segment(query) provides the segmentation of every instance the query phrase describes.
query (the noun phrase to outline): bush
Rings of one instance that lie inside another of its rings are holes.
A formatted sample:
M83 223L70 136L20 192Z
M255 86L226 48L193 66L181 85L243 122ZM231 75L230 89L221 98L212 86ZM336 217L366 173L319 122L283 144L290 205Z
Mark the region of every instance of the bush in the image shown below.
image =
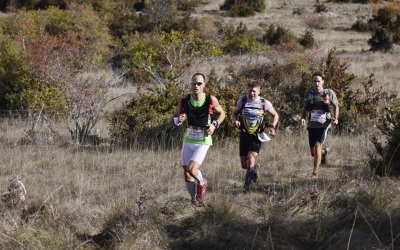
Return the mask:
M365 21L364 20L365 17L358 17L356 22L351 26L351 29L359 32L367 32L371 29L370 28L367 22Z
M304 17L304 22L306 23L307 27L314 29L325 29L329 27L331 23L329 17L325 16L327 15L316 14L312 14Z
M392 48L394 44L398 44L400 41L400 29L398 28L400 23L400 3L396 2L397 3L388 4L374 12L373 18L368 21L370 28L371 37L368 41L368 43L371 47L370 49L374 51L380 50L384 51L388 51Z
M296 126L298 122L298 114L300 114L302 107L304 94L306 90L312 87L311 76L314 71L322 71L326 76L325 87L334 90L340 104L339 131L359 132L363 129L364 123L368 123L377 117L377 111L376 107L381 105L390 99L387 94L380 89L374 89L375 81L372 75L368 78L357 78L352 74L347 73L349 66L348 64L339 60L335 53L335 49L331 49L328 53L327 57L322 59L318 62L316 59L304 57L295 57L284 60L281 59L264 64L242 69L238 74L237 78L242 79L259 79L266 83L262 87L262 95L271 101L276 107L277 112L280 114L280 125L284 127L292 126Z
M326 12L328 11L328 7L324 4L319 2L321 1L320 0L316 0L316 4L314 5L315 9L315 13L319 13Z
M6 110L7 109L20 109L24 108L24 101L19 98L20 93L30 85L30 81L31 75L27 67L26 58L23 53L18 47L17 44L10 39L6 38L0 40L0 109Z
M222 10L227 10L229 16L237 16L244 17L251 16L255 14L255 12L262 12L266 9L265 1L261 0L225 0L224 4L219 8Z
M386 52L392 48L394 43L393 42L392 35L390 31L384 28L380 28L374 31L373 32L371 37L368 41L368 43L371 47L369 48L374 51L382 50Z
M197 0L178 0L177 3L177 9L180 10L184 11L191 10L198 6L199 5L199 1Z
M152 91L141 93L135 98L122 110L115 113L111 119L110 136L113 141L121 143L121 142L126 141L128 145L136 141L138 136L145 134L148 137L139 137L143 142L151 138L159 138L155 132L160 132L172 127L171 118L180 99L183 95L180 85L181 83L171 81L165 84L165 90L157 88ZM178 133L177 129L173 130L168 130L168 133L173 133L169 135L174 137L173 132ZM149 132L153 131L153 133L150 137L145 131Z
M43 106L45 111L64 113L66 105L65 96L61 89L54 84L41 80L38 75L32 72L28 65L26 57L14 42L7 38L2 39L4 40L0 40L0 109L6 110L9 109L39 109Z
M385 137L385 142L380 142L376 135L372 140L378 155L370 154L369 165L375 174L382 176L386 175L393 176L400 176L400 99L395 99L390 107L386 107L383 111L378 124L378 127Z
M288 29L280 25L270 24L262 38L263 42L268 44L269 45L282 45L292 43L297 43L295 35Z
M299 40L300 45L301 45L306 48L311 48L315 46L315 39L313 35L313 32L309 30L306 30L304 34Z
M256 39L252 39L248 34L246 25L240 23L236 30L232 25L228 25L224 27L223 36L222 40L223 42L222 48L225 53L233 54L234 55L246 53L254 51L261 46L259 42Z

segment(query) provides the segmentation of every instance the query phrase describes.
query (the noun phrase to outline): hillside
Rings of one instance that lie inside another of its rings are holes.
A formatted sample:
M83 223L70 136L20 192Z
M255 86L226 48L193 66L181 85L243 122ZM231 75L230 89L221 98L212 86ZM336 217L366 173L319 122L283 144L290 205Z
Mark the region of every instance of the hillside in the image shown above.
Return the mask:
M238 18L223 17L223 12L218 9L223 4L224 0L218 0L197 8L194 17L201 16L210 16L217 20L227 24L232 24L236 26L241 22L247 25L249 30L254 30L261 34L266 31L260 26L273 23L283 25L296 34L301 36L307 29L312 31L318 46L313 52L317 55L322 56L326 56L328 50L332 48L337 48L339 58L350 65L349 72L361 76L367 76L374 73L378 83L386 90L399 93L400 72L397 70L399 63L398 59L400 51L396 46L390 53L373 52L369 51L370 47L367 42L371 35L368 33L363 33L352 31L351 27L357 20L357 18L363 18L367 19L372 17L372 6L364 4L341 4L324 2L329 11L326 15L326 24L324 29L317 29L310 26L309 23L317 22L321 20L309 18L314 16L315 6L315 0L281 1L266 0L266 9L264 13L257 13L254 17ZM225 66L218 61L215 64L217 68ZM301 10L302 15L296 15L292 14L297 10Z

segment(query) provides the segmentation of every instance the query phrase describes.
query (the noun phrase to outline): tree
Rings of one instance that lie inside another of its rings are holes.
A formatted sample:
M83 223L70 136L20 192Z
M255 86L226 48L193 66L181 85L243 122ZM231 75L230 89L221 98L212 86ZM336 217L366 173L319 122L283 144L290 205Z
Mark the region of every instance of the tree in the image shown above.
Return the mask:
M123 63L129 70L129 74L136 77L140 76L147 81L151 81L152 84L155 84L162 89L165 82L174 81L179 78L192 63L195 58L204 59L221 54L221 52L214 42L210 40L199 41L196 37L193 30L187 32L183 31L176 31L172 30L171 32L161 32L156 35L134 35L129 38L128 44Z
M79 12L69 13L76 18L67 20L70 21L74 20L75 24L72 28L54 15L40 19L43 23L44 32L38 34L27 39L22 39L23 43L22 45L29 68L34 72L36 78L43 82L49 83L62 90L68 108L70 120L68 126L73 140L78 143L85 143L88 135L99 120L104 114L103 108L111 99L107 94L109 89L122 81L121 75L117 75L106 70L101 70L104 62L104 57L107 53L107 49L108 35L103 41L104 35L96 32L89 32L89 28L95 30L100 25L98 17L92 16L94 13L87 9L83 6ZM41 13L45 16L48 12L55 11L58 15L62 16L67 13L56 11L50 8L47 12ZM85 13L84 17L77 17L78 13ZM86 17L86 23L83 22ZM35 14L40 15L37 11ZM23 33L19 36L23 37ZM76 5L75 8L79 9Z
M105 107L111 101L122 96L109 96L109 90L121 83L123 79L123 75L117 75L113 72L103 71L97 71L77 75L73 81L67 82L62 86L67 94L70 105L70 117L69 115L70 122L68 127L71 134L71 137L76 143L81 144L85 143L90 133L99 120L105 116L106 112Z
M170 22L174 21L176 17L177 13L177 10L176 1L172 0L153 0L144 10L147 15L148 15L149 19L153 21L156 25L158 31L162 31L164 26Z
M110 131L112 138L119 142L122 139L131 141L131 139L140 138L144 135L148 135L143 131L151 131L152 136L156 136L161 131L165 131L165 125L170 123L169 119L187 86L180 78L187 69L191 66L194 59L200 59L200 61L215 55L219 55L221 52L211 40L199 41L195 36L193 31L186 32L176 31L168 32L161 32L155 36L143 35L136 35L131 37L129 41L129 45L124 62L125 66L130 69L130 74L136 76L140 74L142 78L147 80L147 84L143 90L128 104L126 108L114 114Z

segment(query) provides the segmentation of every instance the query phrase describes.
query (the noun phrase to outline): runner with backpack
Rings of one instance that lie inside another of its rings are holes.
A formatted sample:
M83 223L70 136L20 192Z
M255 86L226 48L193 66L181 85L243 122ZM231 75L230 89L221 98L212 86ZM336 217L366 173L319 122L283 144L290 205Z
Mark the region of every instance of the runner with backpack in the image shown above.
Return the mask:
M204 89L206 85L204 74L199 73L195 73L192 77L190 85L192 93L182 98L177 107L172 119L174 126L181 126L186 119L182 150L182 164L184 172L185 184L188 191L191 197L191 201L194 206L202 206L203 200L206 194L207 181L203 177L199 168L203 161L209 148L212 144L212 136L214 132L218 128L225 118L225 113L215 96L204 93ZM217 118L212 118L213 110L219 114Z
M239 148L241 167L246 170L243 192L248 192L251 182L256 182L257 178L257 168L256 161L261 149L261 143L269 139L264 132L266 129L269 135L274 136L276 135L276 126L280 117L273 107L271 102L258 95L260 94L261 82L252 80L248 84L247 95L238 99L235 109L232 114L232 124L234 128L240 129L240 141ZM266 113L272 115L272 122L268 126L265 118Z
M307 127L309 138L309 144L311 155L314 159L312 178L317 178L319 168L320 164L325 165L327 161L327 156L329 149L324 147L327 137L328 131L331 127L331 123L338 124L339 106L335 92L330 89L324 89L324 81L325 77L322 72L315 72L312 77L314 87L306 92L304 98L304 104L301 115L301 126L305 126L307 112L309 113ZM333 118L331 112L331 106L334 106L334 113Z

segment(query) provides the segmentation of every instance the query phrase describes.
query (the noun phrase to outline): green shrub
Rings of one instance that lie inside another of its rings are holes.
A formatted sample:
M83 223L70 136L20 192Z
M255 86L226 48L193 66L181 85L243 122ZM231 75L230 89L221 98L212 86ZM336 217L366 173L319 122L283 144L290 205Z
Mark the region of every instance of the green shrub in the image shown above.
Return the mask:
M266 9L265 1L261 0L225 0L224 4L219 8L222 10L227 10L228 12L228 16L237 16L244 17L251 16L255 14L255 12L262 12Z
M32 72L27 63L27 60L24 54L14 42L7 38L0 39L0 109L6 110L9 109L39 109L43 107L45 111L56 112L63 114L65 114L66 103L64 93L52 83L41 80L36 74Z
M196 58L207 58L221 54L220 50L213 41L207 40L197 39L193 30L189 31L177 31L173 30L170 32L161 32L156 35L150 34L136 34L128 37L126 44L122 62L123 66L129 70L129 77L137 82L151 81L153 84L162 85L164 81L174 80L183 74L186 69L190 66L192 61Z
M294 15L301 15L305 12L305 8L303 7L299 8L295 8L292 13Z
M177 137L178 129L173 129L171 118L180 99L183 95L181 88L182 83L174 82L172 81L165 83L165 90L161 88L157 88L152 91L141 93L135 98L122 110L115 113L111 119L110 136L112 140L118 143L126 142L129 145L134 142L139 141L143 142L148 141L150 137L157 139L166 132L173 138ZM148 135L152 132L151 136Z
M316 45L314 36L312 31L308 30L306 30L304 34L299 40L300 45L301 45L306 48L311 48L315 46Z
M328 11L328 7L324 4L319 2L321 1L320 0L316 0L316 4L314 5L315 9L315 13L319 13L326 12Z
M6 37L0 40L0 109L19 109L24 108L24 101L18 98L19 94L30 85L30 81L31 75L28 69L25 56L23 52L19 49L18 44Z
M199 5L199 1L197 0L178 0L177 3L177 9L180 10L184 11L191 10L198 6Z
M378 127L385 137L385 141L383 142L380 141L376 135L372 140L378 155L370 154L369 165L375 174L382 176L386 175L393 176L400 176L400 99L395 99L389 107L384 108L381 116L379 120Z
M371 38L368 40L368 44L372 47L370 47L371 50L376 51L381 50L386 51L390 50L393 46L394 45L392 35L390 31L386 29L382 28L373 31Z
M288 29L280 25L270 24L265 33L262 37L262 41L267 44L270 45L281 45L288 44L294 42L294 43L298 42L295 40L297 40L294 34Z
M367 22L365 21L364 20L365 17L358 17L356 22L351 26L351 29L359 32L367 32L371 29L370 28Z
M225 53L234 54L242 54L255 51L257 49L261 46L259 42L255 39L249 36L247 30L247 26L241 22L236 29L231 25L224 26L222 42L223 43L222 48Z
M386 51L390 50L394 44L398 44L400 41L400 31L399 27L400 21L400 3L396 2L397 3L388 4L381 8L380 8L374 13L373 18L368 21L370 28L371 37L368 41L368 43L371 47L371 50L375 51L379 50Z
M370 124L378 115L376 107L381 105L391 98L381 89L375 89L375 79L371 76L367 78L356 78L355 75L347 73L349 66L346 62L341 62L335 53L335 49L331 49L328 53L327 57L317 61L316 59L304 57L293 57L284 61L277 61L273 60L266 64L243 68L237 75L237 79L258 79L266 83L262 87L262 95L271 101L275 106L280 116L280 127L297 126L303 103L304 94L306 90L312 87L311 76L314 71L322 71L326 76L325 83L325 87L334 90L337 96L340 104L339 131L346 132L359 132L364 129L365 123Z

